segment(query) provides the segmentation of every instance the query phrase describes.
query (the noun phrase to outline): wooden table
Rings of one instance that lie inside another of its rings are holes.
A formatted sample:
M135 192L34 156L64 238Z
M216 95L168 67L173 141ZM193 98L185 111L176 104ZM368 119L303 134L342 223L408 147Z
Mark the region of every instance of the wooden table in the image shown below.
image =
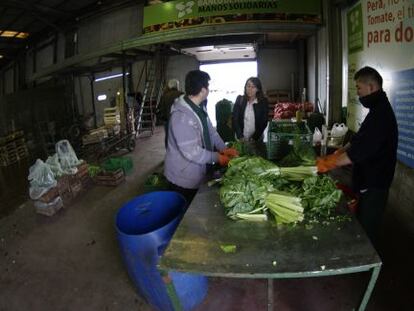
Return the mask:
M203 186L198 192L173 237L160 262L159 267L162 272L170 270L202 274L208 276L239 278L263 278L268 280L268 310L273 310L273 279L317 277L371 271L371 277L358 310L364 310L374 287L382 264L380 259L358 222L354 219L339 224L335 223L328 225L315 225L311 228L300 225L293 227L277 227L271 222L260 222L234 221L225 216L223 208L220 204L218 193L218 187L211 187ZM236 245L236 253L226 253L221 249L220 245ZM172 297L175 302L177 297Z

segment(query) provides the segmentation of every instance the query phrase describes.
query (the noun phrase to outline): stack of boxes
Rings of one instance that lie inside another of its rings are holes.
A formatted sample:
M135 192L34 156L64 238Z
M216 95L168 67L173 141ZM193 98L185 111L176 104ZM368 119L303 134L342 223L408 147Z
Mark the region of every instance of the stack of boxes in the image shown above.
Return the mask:
M92 181L88 173L88 164L85 162L77 166L77 173L70 175L63 175L57 179L57 186L52 188L38 199L34 203L37 213L49 216L56 214L61 208L70 205L70 203L90 186Z
M107 126L119 125L121 123L121 119L120 114L118 107L115 107L111 108L105 108L104 111L104 124Z

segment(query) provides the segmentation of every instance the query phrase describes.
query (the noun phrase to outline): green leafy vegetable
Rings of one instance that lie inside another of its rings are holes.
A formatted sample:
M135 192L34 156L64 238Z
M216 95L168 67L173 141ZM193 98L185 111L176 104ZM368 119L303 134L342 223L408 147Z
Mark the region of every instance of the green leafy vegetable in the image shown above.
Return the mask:
M335 184L331 178L325 175L321 175L319 176L311 177L304 180L301 189L297 190L297 195L302 199L302 203L305 209L307 219L312 220L322 220L327 219L332 216L338 203L341 198L342 192L336 188Z
M297 166L301 165L306 166L314 166L316 162L316 155L314 150L310 143L302 141L298 135L293 141L293 146L290 151L280 162L280 166Z
M221 180L220 199L224 207L226 215L236 220L263 221L273 217L277 224L296 223L305 220L313 221L331 218L341 196L341 192L337 190L332 179L325 175L318 176L315 166L280 167L260 157L252 156L245 156L232 159L226 172Z
M226 245L220 245L220 249L221 248L223 252L228 253L235 253L237 249L237 246L235 245L230 244Z
M297 197L293 196L289 194L278 192L268 193L268 195L266 198L266 205L269 209L269 210L275 217L277 223L294 223L303 221L304 217L303 212L304 210L301 204L301 199Z

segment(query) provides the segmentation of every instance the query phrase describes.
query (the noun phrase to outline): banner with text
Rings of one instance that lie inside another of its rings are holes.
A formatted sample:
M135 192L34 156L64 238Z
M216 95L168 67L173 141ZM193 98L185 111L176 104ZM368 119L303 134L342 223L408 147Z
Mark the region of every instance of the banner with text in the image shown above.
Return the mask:
M384 89L387 93L394 110L398 122L399 134L398 159L409 166L414 168L414 0L379 0L375 1L361 0L347 12L348 54L348 127L354 131L358 130L368 111L360 103L356 94L355 83L353 79L355 72L364 66L370 66L378 70L384 79Z
M178 0L144 7L144 32L147 33L157 31L196 26L227 23L254 22L261 21L283 23L296 23L317 24L321 22L321 0L294 1L284 0Z

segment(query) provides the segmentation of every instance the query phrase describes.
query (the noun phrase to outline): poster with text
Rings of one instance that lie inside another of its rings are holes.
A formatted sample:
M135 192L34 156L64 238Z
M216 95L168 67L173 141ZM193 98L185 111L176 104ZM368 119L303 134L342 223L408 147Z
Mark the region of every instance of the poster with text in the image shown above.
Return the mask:
M348 127L354 131L358 130L368 111L361 105L357 96L353 78L356 71L365 66L370 66L379 71L384 80L383 87L387 94L393 107L398 122L399 134L398 159L410 167L414 167L414 0L380 0L376 1L362 0L357 3L347 12L348 54Z
M321 0L294 1L288 0L176 0L144 7L143 33L150 33L162 31L167 31L192 27L198 27L221 24L248 23L255 23L259 22L274 23L317 24L321 24Z

